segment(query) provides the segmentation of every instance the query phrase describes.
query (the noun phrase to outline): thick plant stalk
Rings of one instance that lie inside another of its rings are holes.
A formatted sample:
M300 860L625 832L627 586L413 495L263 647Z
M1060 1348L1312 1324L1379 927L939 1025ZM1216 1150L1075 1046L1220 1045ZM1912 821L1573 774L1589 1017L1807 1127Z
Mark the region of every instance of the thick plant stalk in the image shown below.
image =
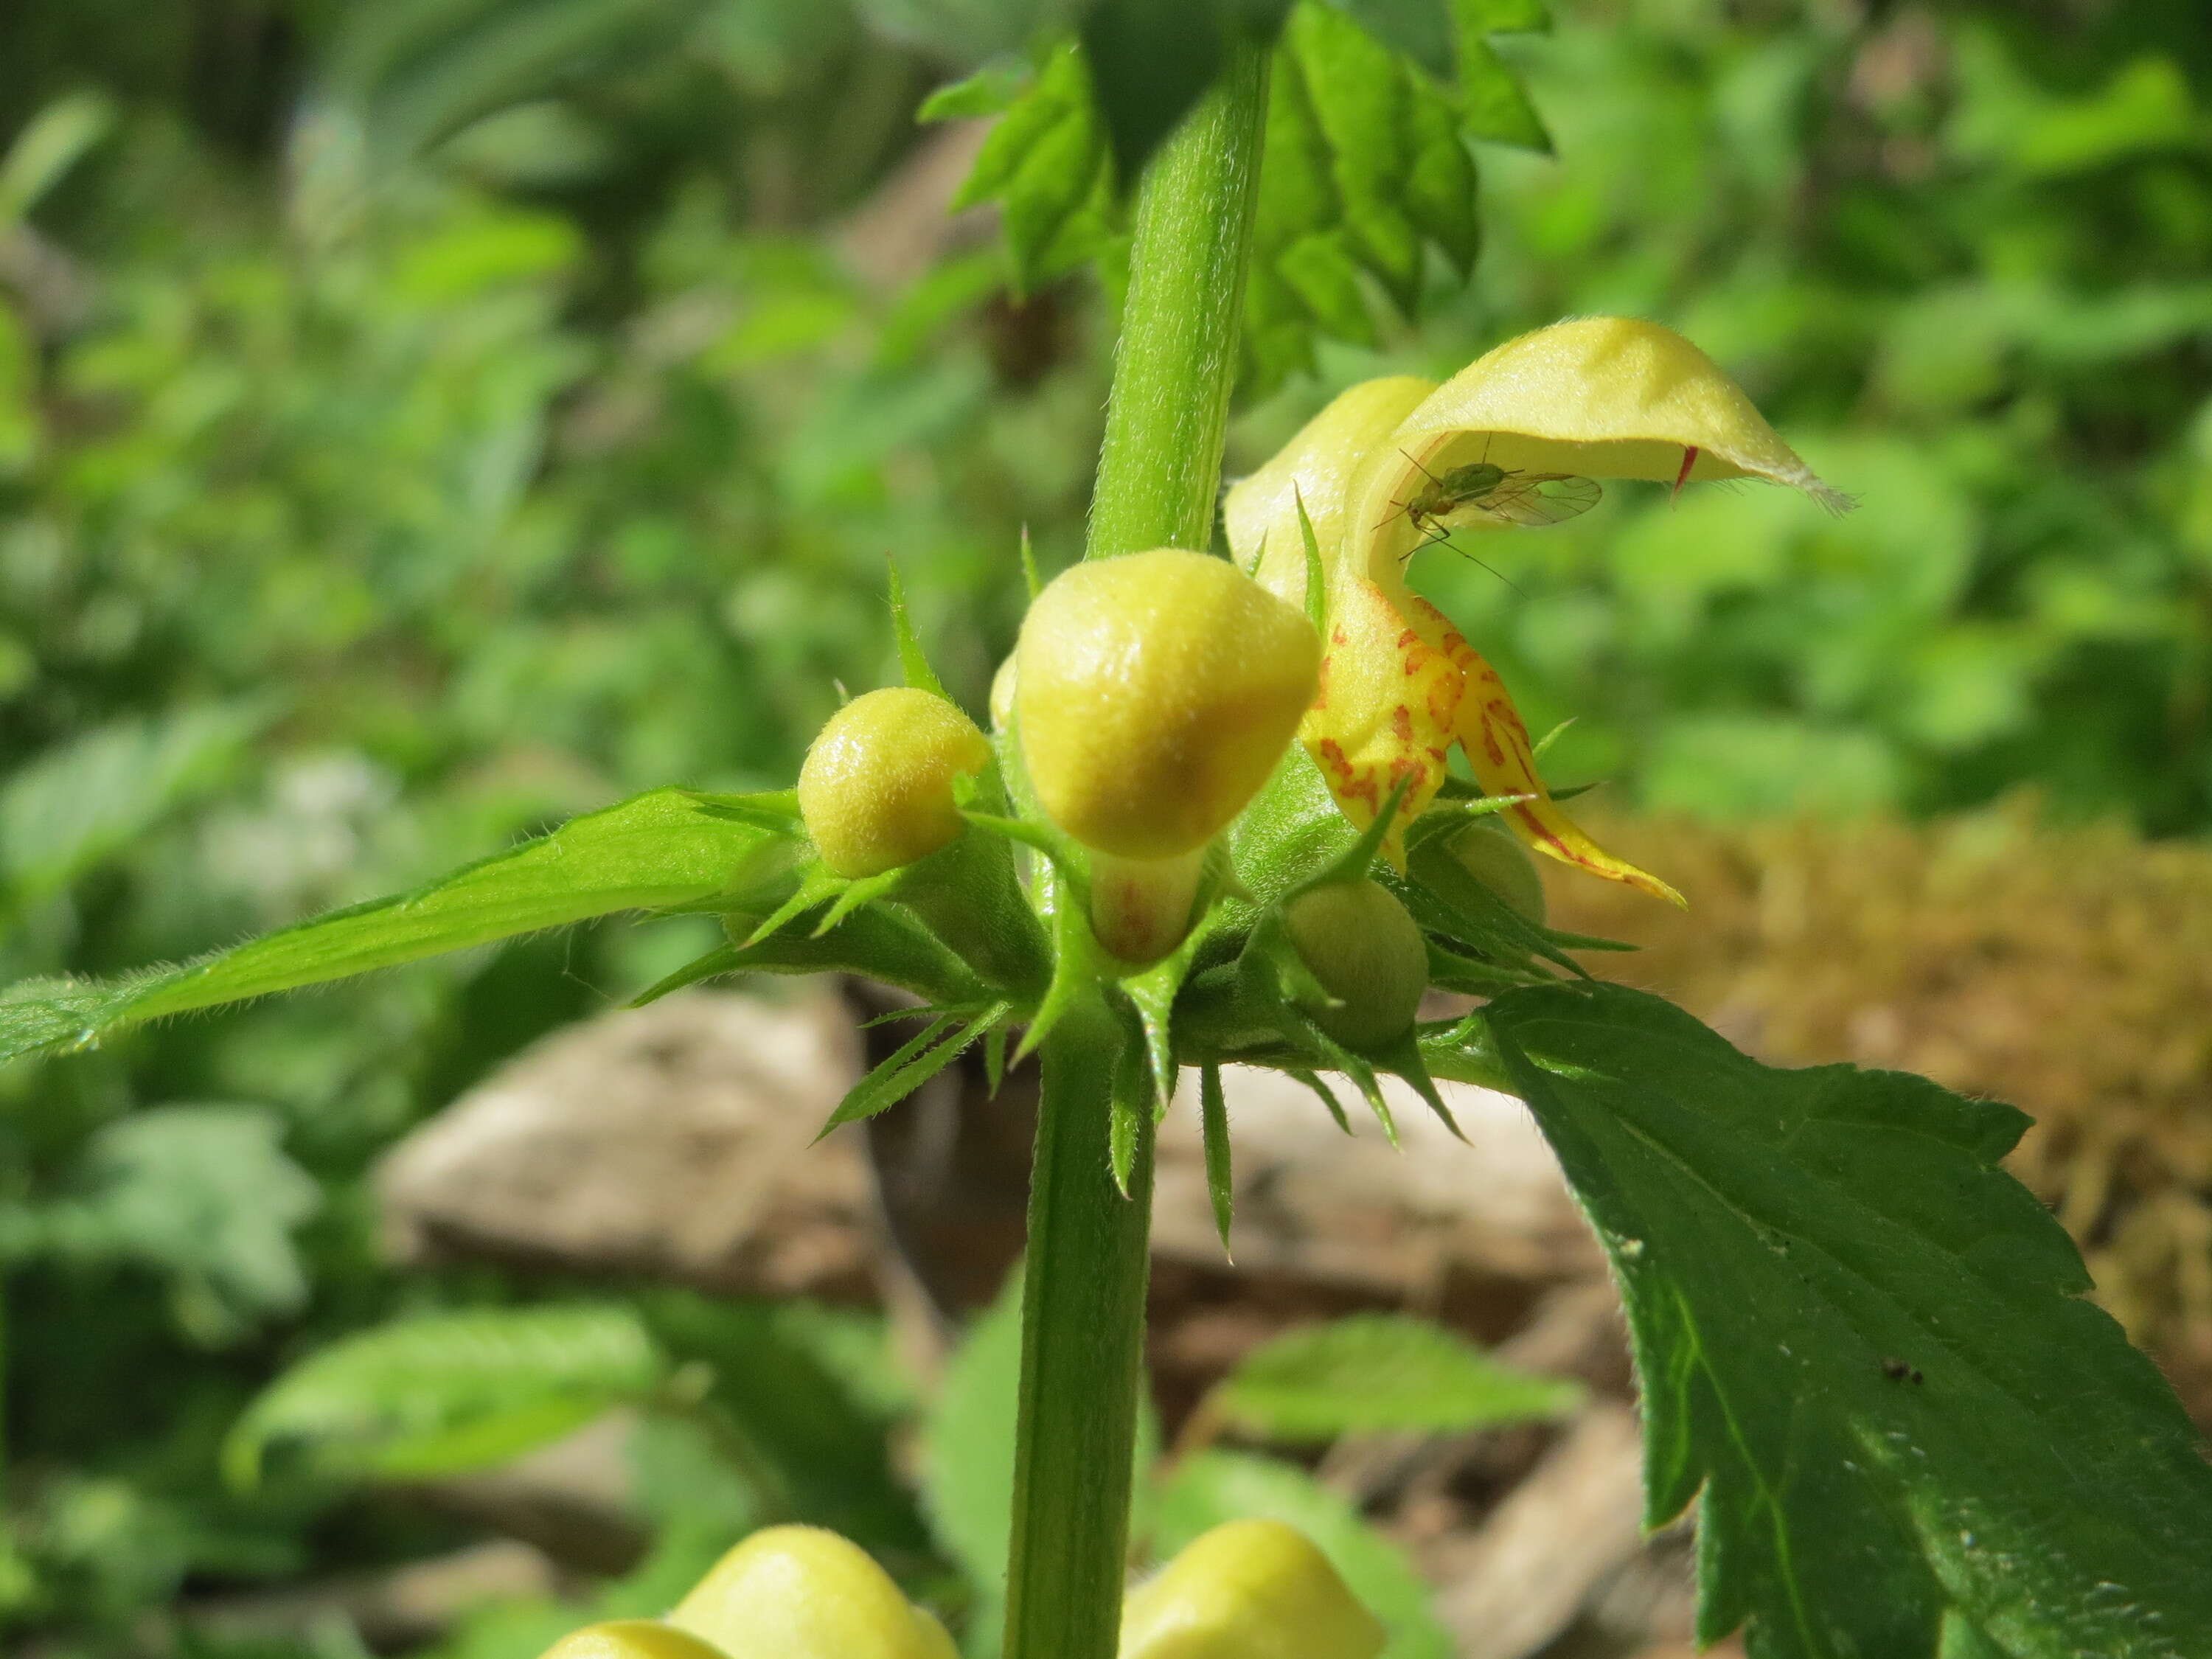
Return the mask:
M1152 1113L1139 1109L1139 1141L1126 1199L1115 1187L1106 1156L1113 1087L1127 1038L1103 1000L1091 996L1065 1015L1042 1048L1043 1095L1032 1172L1012 1551L1009 1571L1006 1659L1111 1659L1115 1650L1126 1563L1133 1454L1140 1385L1152 1161Z
M1138 199L1129 283L1085 555L1093 558L1164 546L1206 550L1215 515L1229 402L1235 375L1267 94L1267 58L1262 48L1238 46L1221 81L1168 141L1146 171Z
M1032 1179L1005 1659L1114 1659L1127 1550L1127 1516L1141 1366L1152 1158L1151 1112L1138 1111L1140 1131L1126 1198L1114 1185L1108 1154L1113 1083L1130 1039L1102 999L1085 996L1042 1044L1042 1097ZM1239 46L1226 74L1155 157L1139 192L1131 276L1085 556L1096 557L1164 546L1204 550L1211 539L1230 393L1233 383L1266 97L1267 55L1258 46Z

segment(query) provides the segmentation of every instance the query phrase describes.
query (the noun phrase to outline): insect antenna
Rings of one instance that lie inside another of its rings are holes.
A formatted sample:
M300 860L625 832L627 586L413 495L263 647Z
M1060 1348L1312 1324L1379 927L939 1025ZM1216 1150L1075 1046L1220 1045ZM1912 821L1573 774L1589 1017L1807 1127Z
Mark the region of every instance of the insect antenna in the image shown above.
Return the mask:
M1400 452L1402 457L1419 470L1433 483L1442 486L1442 481L1422 463L1401 447Z
M1424 526L1424 539L1420 545L1409 550L1401 562L1408 562L1414 554L1431 546L1450 543L1453 532L1449 528L1431 520ZM1477 565L1524 599L1528 597L1526 590L1486 562L1462 547L1454 546L1452 550Z

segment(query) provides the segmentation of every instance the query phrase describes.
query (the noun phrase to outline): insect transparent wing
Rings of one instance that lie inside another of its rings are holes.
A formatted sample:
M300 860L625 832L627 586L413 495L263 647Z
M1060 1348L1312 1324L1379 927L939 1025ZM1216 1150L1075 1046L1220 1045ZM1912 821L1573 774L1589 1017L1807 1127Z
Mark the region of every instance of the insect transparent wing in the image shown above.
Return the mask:
M1505 481L1480 501L1464 503L1464 510L1498 521L1524 527L1540 527L1558 524L1588 511L1601 498L1601 487L1595 480L1571 475L1509 475Z

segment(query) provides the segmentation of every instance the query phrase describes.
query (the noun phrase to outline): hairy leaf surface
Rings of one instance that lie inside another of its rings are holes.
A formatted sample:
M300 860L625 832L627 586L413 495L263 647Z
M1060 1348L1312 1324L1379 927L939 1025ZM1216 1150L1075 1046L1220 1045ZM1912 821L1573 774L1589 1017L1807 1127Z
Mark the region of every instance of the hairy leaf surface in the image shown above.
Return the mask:
M1837 1066L1790 1072L1759 1065L1667 1002L1618 987L1559 987L1509 992L1486 1011L1498 1054L1550 1141L1609 1251L1623 1289L1645 1397L1649 1522L1669 1520L1702 1491L1698 1553L1701 1638L1712 1640L1747 1620L1752 1654L1802 1659L1983 1650L2020 1656L2198 1654L2212 1621L2212 1463L2158 1371L2084 1295L2090 1281L2072 1243L2033 1195L1998 1166L2027 1123L2013 1108L1960 1097L1920 1078Z

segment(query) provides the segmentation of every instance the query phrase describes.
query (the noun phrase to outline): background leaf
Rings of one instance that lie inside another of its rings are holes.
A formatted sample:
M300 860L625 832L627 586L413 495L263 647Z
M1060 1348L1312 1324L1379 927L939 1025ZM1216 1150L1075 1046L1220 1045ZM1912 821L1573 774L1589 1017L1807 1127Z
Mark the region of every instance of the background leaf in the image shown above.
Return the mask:
M617 1304L477 1310L422 1316L357 1333L320 1351L277 1380L240 1418L224 1447L225 1472L236 1484L251 1485L273 1448L294 1449L307 1468L324 1477L392 1480L430 1477L489 1467L560 1437L618 1404L641 1401L660 1382L666 1365L637 1314Z
M2178 1654L2212 1626L2212 1464L2162 1377L2107 1315L2082 1298L2090 1283L2073 1244L2033 1195L1996 1166L2027 1123L2012 1108L1959 1097L1920 1078L1834 1066L1789 1073L1758 1065L1667 1002L1610 987L1515 990L1486 1011L1500 1054L1605 1242L1624 1291L1645 1402L1649 1522L1668 1521L1699 1494L1699 1633L1711 1641L1749 1620L1753 1652L1806 1659L1844 1653L1933 1656L1948 1624L1977 1629L2002 1653Z
M307 1297L307 1279L292 1234L321 1206L321 1188L282 1150L283 1121L264 1108L179 1104L148 1109L105 1125L89 1139L78 1161L71 1194L10 1218L9 1255L40 1252L80 1263L127 1262L168 1279L179 1322L197 1339L213 1345L236 1337L258 1319L297 1311Z
M1111 158L1079 52L1069 44L1052 52L1030 87L1006 110L983 143L971 173L954 200L956 209L995 200L1017 288L1030 291L1102 253L1121 233L1115 203Z
M1389 1637L1381 1659L1452 1659L1453 1642L1431 1610L1430 1591L1402 1551L1371 1528L1351 1504L1297 1467L1273 1458L1209 1450L1192 1456L1177 1465L1159 1494L1152 1543L1155 1554L1164 1561L1210 1528L1233 1519L1270 1518L1298 1528L1326 1554L1355 1597L1384 1625Z
M1344 1433L1395 1430L1449 1431L1556 1416L1572 1408L1583 1394L1576 1384L1516 1371L1492 1362L1464 1338L1431 1322L1404 1315L1374 1312L1294 1329L1266 1342L1246 1356L1214 1390L1210 1399L1235 1424L1255 1433L1285 1440L1328 1440Z
M1115 160L1116 178L1133 184L1147 159L1218 76L1239 38L1267 41L1280 26L1289 0L1092 0L1079 24L1084 54Z
M21 908L57 891L147 830L173 808L225 781L265 720L248 706L185 708L152 719L117 721L40 755L9 775L0 787L0 895Z
M1282 13L1265 4L1257 27L1281 31L1273 70L1244 331L1248 396L1267 392L1289 374L1310 368L1317 337L1376 344L1376 297L1410 319L1421 307L1432 247L1465 279L1480 249L1473 138L1547 149L1550 143L1512 71L1487 43L1489 32L1538 26L1540 13L1471 3L1451 12L1431 0L1364 0L1340 6L1306 0ZM1215 41L1221 21L1212 6L1147 3L1098 9L1085 18L1082 52L1062 46L993 129L959 201L998 201L1017 280L1030 289L1106 252L1124 231L1114 180L1132 177L1124 146L1149 147L1164 111L1182 109L1191 76L1210 76L1218 53L1191 49L1183 36ZM953 109L990 106L1005 96L1005 82L978 77L939 94ZM1164 61L1188 71L1170 88L1158 71Z

